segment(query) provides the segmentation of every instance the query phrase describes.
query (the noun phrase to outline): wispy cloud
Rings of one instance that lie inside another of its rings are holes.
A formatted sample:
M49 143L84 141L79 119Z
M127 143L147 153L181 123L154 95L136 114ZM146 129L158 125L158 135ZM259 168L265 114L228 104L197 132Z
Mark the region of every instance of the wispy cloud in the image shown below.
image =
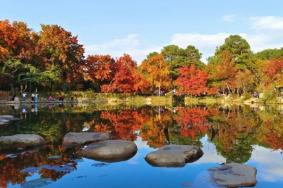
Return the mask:
M139 35L135 34L130 34L122 38L117 38L107 42L93 45L87 45L85 46L86 50L86 55L93 54L109 54L115 58L121 56L126 53L131 55L137 62L139 64L150 52L157 51L158 51L162 48L159 46L144 46L141 44L141 40Z
M251 160L251 162L256 164L258 173L258 179L262 181L273 182L278 181L282 181L283 177L283 173L282 154L278 151L272 151L269 149L264 148L260 146L254 146L254 150L250 160Z
M226 14L228 15L224 15L222 18L223 21L228 22L232 22L236 21L236 15L234 14Z
M261 17L250 17L250 20L252 24L251 27L252 29L257 30L275 31L283 31L283 17L267 16L263 16Z
M225 38L232 34L239 34L249 42L253 51L259 51L268 48L276 48L283 47L283 17L264 16L262 17L248 17L246 20L248 24L247 31L242 33L234 33L222 32L209 34L197 33L178 33L172 34L170 38L164 43L171 44L175 44L180 46L185 47L189 45L193 45L197 47L203 55L202 59L205 63L208 57L214 54L216 47L222 45L224 42ZM118 57L126 53L130 54L139 64L150 52L156 51L159 52L163 46L154 44L148 45L144 45L141 37L137 34L130 34L124 37L113 39L113 40L98 44L92 45L86 45L86 54L109 54L114 57ZM232 17L234 22L235 15L227 15L222 18L227 20L232 19Z
M123 38L119 38L113 39L113 40L98 44L86 46L87 53L97 53L105 51L113 50L125 50L129 49L136 48L139 46L140 42L139 36L136 34L131 34Z
M220 45L224 42L225 38L229 36L231 34L227 33L205 34L193 33L175 33L171 38L171 43L174 44L178 45L184 48L185 47L189 45L193 45L197 47L203 55L203 61L206 61L207 58L213 54L216 47Z

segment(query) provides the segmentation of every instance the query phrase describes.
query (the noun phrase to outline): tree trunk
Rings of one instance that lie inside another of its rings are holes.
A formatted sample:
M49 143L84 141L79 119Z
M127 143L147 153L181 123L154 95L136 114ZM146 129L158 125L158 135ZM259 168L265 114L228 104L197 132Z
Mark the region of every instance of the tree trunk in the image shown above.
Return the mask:
M161 93L161 81L159 81L158 93L159 97Z

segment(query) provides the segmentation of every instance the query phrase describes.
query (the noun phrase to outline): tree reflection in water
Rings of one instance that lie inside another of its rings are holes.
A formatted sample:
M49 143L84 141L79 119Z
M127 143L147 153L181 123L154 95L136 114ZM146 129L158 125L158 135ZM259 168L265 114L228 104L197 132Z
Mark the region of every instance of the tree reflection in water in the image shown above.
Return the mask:
M15 155L8 155L3 152L0 155L0 186L5 187L9 184L23 184L28 176L38 173L42 179L48 179L55 181L76 169L78 156L75 151L62 151L61 144L64 135L68 132L80 132L83 130L101 132L110 131L115 139L122 139L135 141L138 135L150 147L157 148L170 143L177 144L192 144L202 146L201 138L206 135L211 143L215 144L217 152L225 158L227 162L245 162L250 159L253 149L253 145L258 145L273 149L279 150L283 150L283 120L279 111L272 109L261 110L244 107L234 107L228 108L216 107L196 106L194 107L176 107L175 109L162 107L147 107L135 109L121 109L96 111L92 112L88 109L76 107L68 108L55 108L41 109L36 113L27 112L25 118L17 122L7 126L0 127L0 135L11 135L19 133L35 133L43 136L50 144L44 147L30 151L22 152ZM14 109L12 113L20 117ZM9 112L1 111L2 115Z
M70 151L66 152L60 149L60 146L44 146L44 147L17 153L15 154L6 155L2 154L0 165L0 180L1 184L0 187L7 187L7 183L17 184L21 184L25 182L26 177L36 173L40 174L41 178L45 179L49 179L53 181L57 180L66 174L71 172L76 169L77 162L75 161L79 158Z

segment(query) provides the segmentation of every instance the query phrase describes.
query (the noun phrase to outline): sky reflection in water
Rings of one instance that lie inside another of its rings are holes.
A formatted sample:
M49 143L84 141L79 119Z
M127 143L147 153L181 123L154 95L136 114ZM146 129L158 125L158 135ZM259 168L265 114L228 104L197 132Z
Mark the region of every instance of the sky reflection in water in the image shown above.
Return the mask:
M180 187L216 187L211 180L207 170L227 161L244 163L257 168L257 187L283 187L283 156L281 152L283 148L283 131L282 112L272 108L266 108L261 110L241 107L226 108L218 107L180 107L173 109L163 107L130 109L117 109L91 110L91 107L67 106L63 107L39 107L38 112L32 111L31 107L26 107L26 114L21 108L17 110L4 107L0 107L0 114L12 114L22 119L10 125L0 127L0 135L10 135L18 133L33 133L42 135L51 143L47 146L29 151L22 151L15 154L0 153L0 187L40 187L44 186L51 187L87 187L91 186L98 187ZM61 142L64 135L69 131L79 132L83 130L92 131L111 131L117 139L134 140L138 147L138 153L129 160L115 163L106 163L78 157L76 150L66 152L61 149ZM160 168L149 165L144 159L146 154L168 143L183 144L194 144L200 146L205 154L200 159L181 168Z

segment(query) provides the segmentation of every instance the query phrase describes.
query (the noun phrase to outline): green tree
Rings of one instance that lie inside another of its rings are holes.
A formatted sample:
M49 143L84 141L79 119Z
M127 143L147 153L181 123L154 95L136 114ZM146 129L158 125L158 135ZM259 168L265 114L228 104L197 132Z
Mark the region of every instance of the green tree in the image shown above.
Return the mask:
M213 85L218 86L220 91L228 93L235 93L239 94L249 92L253 92L255 89L256 71L255 62L253 56L253 54L247 41L238 35L232 35L225 39L224 44L217 48L214 56L210 57L208 61L209 61L207 68L210 75L210 79Z
M269 60L274 59L283 58L283 48L279 49L266 49L262 51L258 52L255 54L255 58L261 60Z
M165 46L161 51L161 53L164 57L167 63L169 64L170 68L170 74L172 79L174 80L178 77L179 73L178 70L180 67L194 65L198 67L204 67L204 65L201 61L201 54L198 49L191 45L188 45L187 48L184 49L179 47L175 45L167 45L169 46Z

